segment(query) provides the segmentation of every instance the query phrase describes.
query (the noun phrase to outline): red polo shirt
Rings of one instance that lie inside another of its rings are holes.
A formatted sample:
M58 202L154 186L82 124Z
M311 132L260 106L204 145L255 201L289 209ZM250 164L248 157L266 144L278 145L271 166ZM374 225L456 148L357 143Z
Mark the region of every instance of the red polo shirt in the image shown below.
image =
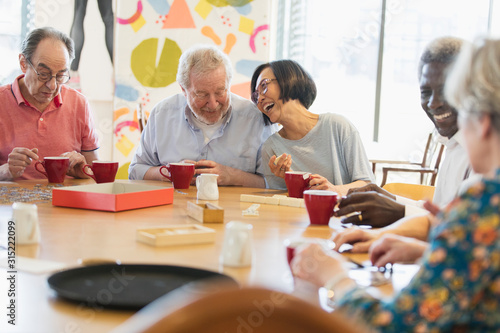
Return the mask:
M93 116L87 99L80 93L62 84L60 92L51 102L43 113L28 103L21 93L18 81L25 75L19 75L12 84L0 87L0 165L7 163L8 156L15 147L38 148L38 154L41 158L51 156L58 156L66 152L75 151L79 152L95 150L100 146L94 124ZM33 162L25 171L20 179L37 179L45 177L40 173L36 171Z

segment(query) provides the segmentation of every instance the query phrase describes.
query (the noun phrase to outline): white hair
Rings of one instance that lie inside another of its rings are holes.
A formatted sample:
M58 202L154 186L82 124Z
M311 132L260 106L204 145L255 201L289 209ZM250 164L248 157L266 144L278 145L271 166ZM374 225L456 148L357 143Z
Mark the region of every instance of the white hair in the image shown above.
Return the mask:
M226 78L226 88L229 88L231 84L233 74L230 60L228 56L216 47L211 45L195 45L184 52L179 59L179 64L176 79L179 84L185 89L188 89L191 85L190 74L201 75L207 74L217 69L223 64L225 68Z
M458 110L467 114L480 113L486 113L490 115L496 131L500 132L500 40L484 38L479 38L472 44L464 46L446 81L445 88L445 96L448 102Z

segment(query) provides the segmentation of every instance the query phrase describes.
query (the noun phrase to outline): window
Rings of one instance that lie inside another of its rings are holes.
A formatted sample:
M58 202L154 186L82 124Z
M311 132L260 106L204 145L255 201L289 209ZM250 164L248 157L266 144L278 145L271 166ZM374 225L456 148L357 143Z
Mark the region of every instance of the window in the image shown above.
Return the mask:
M18 56L21 42L24 38L28 31L32 29L34 16L34 4L31 3L31 0L13 1L9 0L0 0L0 8L3 8L0 12L0 85L11 83L21 72L19 66Z
M310 111L318 113L332 112L344 115L354 123L363 138L369 157L400 159L412 158L408 154L421 154L428 135L433 126L421 109L417 71L420 54L427 43L437 37L449 35L471 40L478 35L485 35L489 29L491 5L490 0L481 0L470 2L419 0L278 0L277 45L276 58L291 58L302 64L313 76L318 87L318 96Z

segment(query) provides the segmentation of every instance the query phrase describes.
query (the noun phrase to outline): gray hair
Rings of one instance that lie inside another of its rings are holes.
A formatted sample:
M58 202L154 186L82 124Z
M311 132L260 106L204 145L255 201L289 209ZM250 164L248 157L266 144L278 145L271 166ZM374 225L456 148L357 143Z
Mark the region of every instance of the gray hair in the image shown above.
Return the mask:
M474 114L487 113L491 116L494 128L498 132L500 132L500 89L500 40L482 38L477 40L471 45L464 47L446 81L445 88L445 95L450 104L465 114Z
M51 27L44 27L35 29L28 33L26 37L21 44L21 53L30 61L38 46L41 41L47 38L49 38L60 41L64 43L67 49L69 56L70 63L74 58L74 43L72 39L66 34L55 29Z
M226 89L230 87L233 75L231 63L228 56L214 46L208 45L197 45L190 48L182 54L179 60L179 64L176 79L179 84L185 89L187 89L191 86L190 75L192 73L196 75L201 75L209 73L217 69L223 64L225 68L226 76Z
M422 72L423 65L435 62L439 63L448 64L452 64L459 54L462 46L464 42L462 39L454 37L443 37L432 40L426 47L421 55L418 70L419 80Z

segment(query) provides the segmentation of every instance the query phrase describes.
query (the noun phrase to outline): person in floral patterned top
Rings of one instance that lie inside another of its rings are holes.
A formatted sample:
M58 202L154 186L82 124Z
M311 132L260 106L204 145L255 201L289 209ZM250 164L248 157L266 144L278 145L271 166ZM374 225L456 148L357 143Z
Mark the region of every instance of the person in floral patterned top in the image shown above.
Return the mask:
M438 222L430 227L429 245L421 260L421 267L409 284L391 299L382 301L369 294L348 277L344 258L336 252L325 252L318 246L314 244L299 250L292 263L292 270L295 276L326 287L334 292L335 307L351 315L357 315L374 328L384 332L438 332L449 331L472 332L500 332L500 109L500 40L480 39L472 45L464 46L458 59L447 79L445 87L446 98L459 112L459 126L464 132L467 151L474 171L482 175L482 179L470 187L436 216ZM373 263L385 253L374 253L375 242L369 251ZM390 245L385 251L391 251Z

